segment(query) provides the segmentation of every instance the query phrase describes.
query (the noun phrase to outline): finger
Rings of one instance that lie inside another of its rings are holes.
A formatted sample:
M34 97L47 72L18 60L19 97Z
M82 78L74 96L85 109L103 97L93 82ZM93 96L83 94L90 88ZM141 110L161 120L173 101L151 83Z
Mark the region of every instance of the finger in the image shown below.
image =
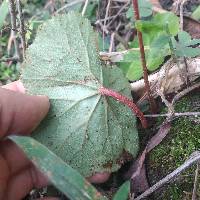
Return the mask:
M10 172L11 176L26 168L28 168L28 165L29 167L31 163L30 161L26 156L24 152L15 144L11 141L9 140L5 140L0 143L0 156L1 154L7 164L9 169L9 174ZM3 170L1 166L0 167L0 172L4 171Z
M87 178L87 179L89 182L98 184L106 182L109 178L111 174L112 173L105 172L103 173L96 173L96 174L92 176Z
M17 81L10 83L6 85L2 86L2 88L8 89L16 92L25 93L25 89L21 81Z
M7 181L9 177L9 168L4 159L0 154L0 173L1 171L0 176L0 198L1 200L4 199L3 196L5 193L5 192L7 185Z
M48 182L44 175L40 172L34 167L30 167L32 168L28 168L28 169L21 172L15 176L11 178L10 182L8 184L5 198L3 199L9 200L13 200L13 199L17 200L21 200L22 199L34 188L40 188L48 185Z
M28 134L37 126L47 113L49 108L49 101L47 97L43 96L32 96L11 91L7 89L0 88L0 97L1 95L0 102L0 138L7 135L12 133L19 134Z

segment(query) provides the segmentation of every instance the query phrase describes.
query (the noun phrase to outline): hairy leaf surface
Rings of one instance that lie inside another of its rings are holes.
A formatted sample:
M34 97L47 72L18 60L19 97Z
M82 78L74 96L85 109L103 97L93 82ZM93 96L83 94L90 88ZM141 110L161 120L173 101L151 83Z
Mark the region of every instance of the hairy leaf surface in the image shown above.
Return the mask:
M29 94L47 95L50 99L51 105L50 111L47 117L41 124L34 133L34 137L62 158L66 162L85 176L89 176L97 172L109 171L108 172L116 171L121 166L121 159L124 152L128 152L134 156L136 155L138 147L138 138L136 126L136 121L132 111L125 106L110 97L101 96L98 89L103 86L112 89L130 97L130 91L128 82L123 76L121 70L115 67L106 67L100 63L97 50L95 43L97 43L95 35L89 21L74 13L68 13L70 14L57 16L45 23L39 32L34 42L28 50L24 64L24 69L21 78Z

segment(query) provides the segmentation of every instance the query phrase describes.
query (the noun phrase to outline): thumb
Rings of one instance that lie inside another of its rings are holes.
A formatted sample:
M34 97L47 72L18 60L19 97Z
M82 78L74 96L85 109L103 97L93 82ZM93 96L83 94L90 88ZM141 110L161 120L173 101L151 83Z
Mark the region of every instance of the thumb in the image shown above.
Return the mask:
M12 133L17 134L29 134L41 121L44 118L48 111L50 106L48 98L45 96L32 96L28 95L2 88L0 88L0 138Z

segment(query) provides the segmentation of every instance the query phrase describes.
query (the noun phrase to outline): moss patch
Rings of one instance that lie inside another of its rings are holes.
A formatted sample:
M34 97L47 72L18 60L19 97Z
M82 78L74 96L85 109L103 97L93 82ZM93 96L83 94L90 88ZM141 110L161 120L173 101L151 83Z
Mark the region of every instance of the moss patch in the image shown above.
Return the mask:
M171 172L178 167L196 150L200 150L200 124L197 122L200 118L194 117L181 117L173 122L173 126L170 132L163 142L150 153L149 169L151 182L154 183ZM174 184L170 184L170 186L162 191L162 195L155 199L171 199L176 200L191 199L191 195L193 187L194 175L196 166L193 166L188 170L178 177ZM183 99L176 105L175 110L178 112L196 111L200 111L195 102L200 102L199 95L195 95L195 96L191 98L187 97Z

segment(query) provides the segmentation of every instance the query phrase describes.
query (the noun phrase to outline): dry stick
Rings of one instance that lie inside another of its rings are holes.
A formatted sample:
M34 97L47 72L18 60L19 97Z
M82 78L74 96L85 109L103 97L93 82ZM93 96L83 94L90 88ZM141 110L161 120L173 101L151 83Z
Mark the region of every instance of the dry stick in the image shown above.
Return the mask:
M85 2L82 12L82 16L84 16L88 5L89 4L89 0L85 0Z
M21 57L19 49L19 45L16 36L17 38L16 34L17 36L16 31L17 30L16 23L16 9L14 0L9 0L9 8L11 19L11 29L12 27L11 34L12 34L15 48L16 57L20 58L18 59L21 60Z
M116 18L120 15L123 10L124 12L124 8L125 10L129 4L129 2L128 2L124 5L123 5L117 13L111 20L107 26L108 27L113 23Z
M200 116L200 112L185 112L183 113L174 113L173 116L174 117L189 116ZM148 114L143 116L145 117L152 118L163 117L167 117L173 115L171 113L167 113L165 114Z
M143 72L145 85L145 89L146 89L149 100L150 105L152 113L155 113L156 107L156 105L154 99L151 94L150 84L149 83L148 78L148 74L146 64L145 54L143 42L142 34L141 32L137 30L138 39L139 43L140 51L141 60L143 68ZM133 6L135 13L134 11L135 17L135 19L138 20L140 19L138 4L138 1L137 0L133 0Z
M2 58L1 57L0 62L11 62L9 61L16 62L14 61L18 62L19 60L19 58L17 57L13 57L9 58Z
M19 15L19 20L20 30L20 34L21 40L23 51L23 58L25 59L26 44L26 40L25 36L26 32L24 23L24 19L22 11L21 2L22 1L18 0L15 2L17 3L17 7Z
M64 6L59 9L55 12L57 14L65 9L73 6L80 3L84 2L84 0L75 0L70 3L68 3Z
M172 101L172 105L173 104L178 100L193 90L194 90L200 87L200 83L196 83L198 84L195 84L192 86L188 88L187 88L176 95L175 96Z
M180 4L180 30L183 31L183 19L184 21L183 12L183 8L184 4L189 0L182 0L182 2ZM188 66L186 57L184 55L183 59L185 64L185 68L187 73L186 74L186 85L187 87L189 83L190 85L190 81L188 77Z
M182 2L180 4L180 30L183 31L183 8L184 4L189 0L182 0Z
M106 24L107 24L108 17L110 5L112 0L108 0L108 3L106 9L105 19L103 23L103 48L104 50L104 46L105 34L105 30L104 32L105 28L107 30Z
M186 161L185 162L184 164L179 167L171 173L161 180L155 184L143 193L133 200L140 200L148 196L157 190L165 184L170 182L173 179L177 177L180 173L184 171L191 166L191 165L200 160L200 152L196 151L198 152L194 152L191 156L191 158ZM195 154L197 155L194 155Z
M195 176L193 190L192 196L192 200L197 200L196 196L197 192L197 185L198 181L199 169L199 163L197 163L197 166L195 172Z

